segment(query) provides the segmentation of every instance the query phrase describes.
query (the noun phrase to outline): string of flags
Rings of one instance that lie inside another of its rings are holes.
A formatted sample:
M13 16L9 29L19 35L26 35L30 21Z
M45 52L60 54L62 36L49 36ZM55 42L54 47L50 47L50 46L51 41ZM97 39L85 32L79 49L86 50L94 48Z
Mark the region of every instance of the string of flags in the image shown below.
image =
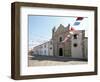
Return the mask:
M79 25L80 25L80 24L83 19L83 17L77 17L76 22L75 20L74 26Z
M62 42L65 42L74 34L75 30L78 34L79 33L75 28L71 27L69 27L69 33ZM77 17L73 25L73 26L77 26L80 25L80 24L83 19L83 17Z

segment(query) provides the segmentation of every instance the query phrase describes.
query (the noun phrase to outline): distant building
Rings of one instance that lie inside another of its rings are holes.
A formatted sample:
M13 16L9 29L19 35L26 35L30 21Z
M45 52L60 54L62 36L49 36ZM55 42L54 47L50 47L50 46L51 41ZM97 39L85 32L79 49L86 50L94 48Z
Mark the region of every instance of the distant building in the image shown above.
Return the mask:
M49 56L53 56L53 40L50 40L48 44L48 54Z
M37 46L33 48L34 55L44 55L49 56L47 55L53 56L53 45L52 40L49 41L44 43Z

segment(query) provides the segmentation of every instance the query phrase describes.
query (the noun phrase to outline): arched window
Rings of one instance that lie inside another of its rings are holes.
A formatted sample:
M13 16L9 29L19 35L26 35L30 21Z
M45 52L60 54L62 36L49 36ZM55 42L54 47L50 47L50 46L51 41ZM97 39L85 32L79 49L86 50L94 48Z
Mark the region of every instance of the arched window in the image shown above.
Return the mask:
M62 42L62 37L59 37L59 42Z
M74 39L77 39L78 35L76 34L73 35Z

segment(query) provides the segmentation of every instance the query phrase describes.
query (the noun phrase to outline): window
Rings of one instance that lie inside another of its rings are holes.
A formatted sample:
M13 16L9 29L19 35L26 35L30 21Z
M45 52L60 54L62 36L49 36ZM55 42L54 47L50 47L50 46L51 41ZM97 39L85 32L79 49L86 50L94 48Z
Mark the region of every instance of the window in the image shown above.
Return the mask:
M52 45L52 41L50 41L51 46Z
M44 54L46 54L46 50L45 49Z
M42 54L43 54L42 50L41 53Z
M52 47L49 48L52 49Z
M78 46L77 43L74 43L73 46L76 47Z
M46 49L46 44L44 46Z
M74 40L75 38L76 40L78 35L77 34L72 35L74 36Z
M59 42L62 42L62 37L60 37L59 40Z

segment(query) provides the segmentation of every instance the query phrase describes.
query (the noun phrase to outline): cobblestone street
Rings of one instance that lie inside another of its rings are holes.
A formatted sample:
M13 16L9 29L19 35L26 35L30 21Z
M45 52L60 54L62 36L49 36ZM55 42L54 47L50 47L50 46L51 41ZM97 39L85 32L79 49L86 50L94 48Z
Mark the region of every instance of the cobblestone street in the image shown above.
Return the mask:
M59 57L45 56L29 56L28 65L29 66L49 66L62 65L74 65L83 64L87 64L87 61L82 59L69 58L65 57Z

